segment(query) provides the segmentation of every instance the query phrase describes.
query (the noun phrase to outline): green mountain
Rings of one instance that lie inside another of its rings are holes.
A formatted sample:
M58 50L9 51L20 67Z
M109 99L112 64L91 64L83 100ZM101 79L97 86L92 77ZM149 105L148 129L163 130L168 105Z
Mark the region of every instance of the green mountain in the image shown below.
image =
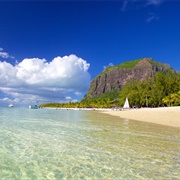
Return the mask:
M98 97L106 93L119 91L120 90L127 84L134 81L141 82L147 79L154 77L156 73L161 72L166 73L168 72L180 74L179 73L173 69L167 64L162 64L164 63L154 61L152 58L142 58L142 59L125 62L121 64L114 66L110 66L105 69L104 70L101 74L97 75L92 81L89 88L88 93L84 96L83 100L87 100L93 98Z

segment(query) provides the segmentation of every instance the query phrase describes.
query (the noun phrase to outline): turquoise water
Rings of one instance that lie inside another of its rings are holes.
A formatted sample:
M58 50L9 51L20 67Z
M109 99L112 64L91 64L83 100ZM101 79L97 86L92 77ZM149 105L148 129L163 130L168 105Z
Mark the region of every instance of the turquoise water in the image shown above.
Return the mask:
M180 179L180 129L134 121L106 115L95 111L84 111L66 110L44 109L12 108L0 108L0 179L51 179L91 179L95 180L114 179Z

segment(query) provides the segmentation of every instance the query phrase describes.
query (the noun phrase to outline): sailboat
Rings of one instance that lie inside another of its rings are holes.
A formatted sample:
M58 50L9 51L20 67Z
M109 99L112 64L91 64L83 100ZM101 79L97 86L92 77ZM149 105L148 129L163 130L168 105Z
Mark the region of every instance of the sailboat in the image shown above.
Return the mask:
M38 109L39 108L38 103L38 101L35 102L37 103L33 105L29 105L29 108L32 109Z
M130 108L128 99L127 96L124 104L123 109L129 109Z
M8 108L9 107L14 107L14 105L13 104L9 104Z
M38 109L39 108L38 105L29 105L29 108L32 109Z

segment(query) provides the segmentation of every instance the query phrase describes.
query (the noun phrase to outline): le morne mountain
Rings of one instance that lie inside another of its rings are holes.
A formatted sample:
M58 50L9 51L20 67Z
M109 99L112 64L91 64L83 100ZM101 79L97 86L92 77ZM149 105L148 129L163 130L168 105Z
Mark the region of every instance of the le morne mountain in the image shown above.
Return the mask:
M174 73L175 71L171 69L169 65L153 61L151 58L143 58L143 59L126 62L116 66L110 66L105 69L102 73L95 77L92 81L88 92L85 96L84 99L89 99L103 94L107 92L111 92L120 90L122 89L124 85L133 81L142 81L148 79L146 78L151 78L158 72L165 72L169 70Z
M62 104L56 103L47 104L42 106L70 107L79 107L77 108L86 107L96 107L107 108L115 106L122 106L126 97L128 97L131 106L142 107L154 107L163 106L180 105L180 72L177 71L171 68L170 65L154 61L152 58L142 58L142 59L125 62L121 64L114 66L110 66L104 69L104 71L95 77L92 81L88 92L83 98L81 102L71 103L72 102Z

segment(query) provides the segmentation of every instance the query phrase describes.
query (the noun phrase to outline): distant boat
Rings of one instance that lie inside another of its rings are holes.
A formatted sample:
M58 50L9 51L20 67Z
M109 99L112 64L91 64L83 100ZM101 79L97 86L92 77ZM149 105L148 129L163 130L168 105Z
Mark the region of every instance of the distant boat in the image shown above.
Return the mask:
M8 108L9 107L14 107L14 105L13 104L9 104Z
M38 105L29 105L29 108L32 109L38 109L39 108Z
M34 102L36 103L29 103L34 105L29 105L29 108L32 109L36 109L40 108L38 104L38 101Z
M130 108L128 99L127 96L124 104L123 109L126 109Z

